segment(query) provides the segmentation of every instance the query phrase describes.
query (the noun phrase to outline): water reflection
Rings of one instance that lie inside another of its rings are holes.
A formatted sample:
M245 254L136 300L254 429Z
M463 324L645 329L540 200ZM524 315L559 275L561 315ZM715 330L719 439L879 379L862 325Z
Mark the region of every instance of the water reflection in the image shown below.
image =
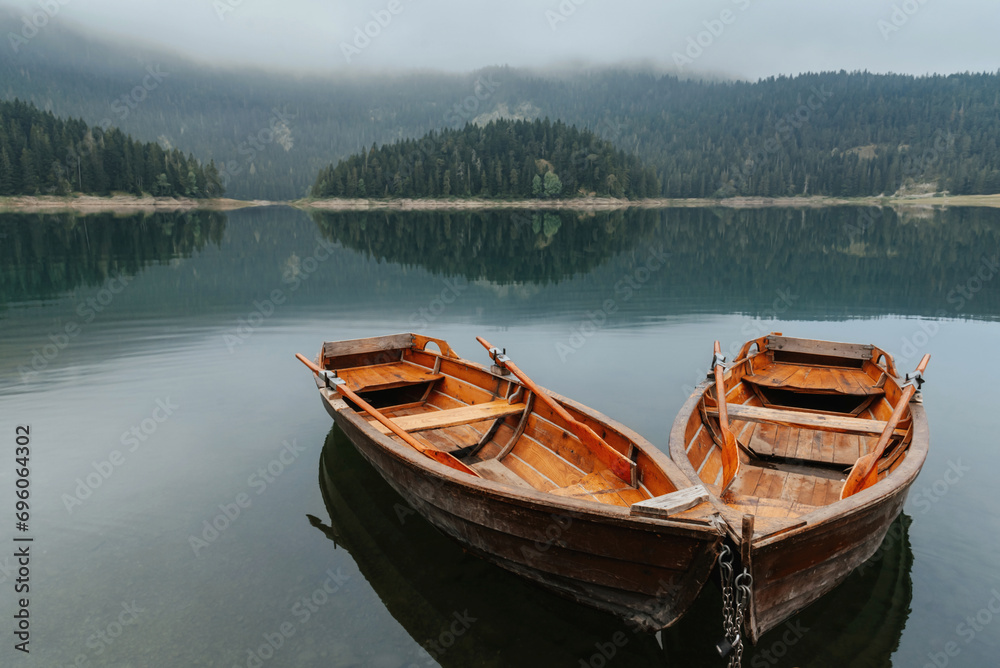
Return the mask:
M219 212L200 212L140 214L122 217L106 214L82 216L73 214L32 214L0 215L0 304L56 297L82 286L97 286L114 275L133 276L151 264L164 263L177 258L186 258L209 243L221 245L227 218Z
M1000 212L989 209L958 209L901 215L891 210L846 207L810 210L678 209L588 213L477 212L473 213L409 212L312 213L312 219L295 209L276 207L224 213L210 212L142 216L0 215L0 305L52 298L82 286L95 287L115 273L133 275L154 264L175 260L179 272L145 272L140 290L146 312L153 304L166 315L213 312L223 305L248 305L280 288L299 305L384 313L387 309L423 307L446 287L443 278L464 277L449 317L494 315L499 323L513 317L574 317L615 299L617 322L690 313L740 313L762 318L821 319L895 314L955 318L995 318L1000 312L1000 290L986 289L1000 269ZM198 253L211 243L217 252Z
M902 513L891 526L883 543L874 556L857 569L838 587L802 612L763 636L757 645L746 649L743 666L808 666L812 668L882 668L892 665L892 655L897 649L909 616L912 596L911 572L913 557L909 537L910 517ZM664 633L665 650L673 660L684 666L720 665L711 645L721 634L721 594L716 586L706 589L686 616L673 628Z
M585 665L616 637L628 640L614 649L614 656L606 665L723 666L713 647L721 635L721 596L717 586L708 586L685 617L662 635L663 650L652 635L635 634L617 619L561 599L469 554L416 515L359 454L336 426L327 437L320 462L319 483L330 518L328 526L318 518L309 519L336 544L347 549L388 610L418 644L431 651L443 666L500 665ZM839 587L782 626L765 635L757 646L746 648L744 665L839 666L889 666L908 619L912 592L910 572L913 560L908 534L910 518L903 514L892 526L880 550ZM465 611L477 620L444 651L439 639Z
M412 638L444 666L576 666L599 651L594 643L611 641L615 633L622 633L629 641L616 649L613 665L664 665L663 655L653 636L637 634L613 617L579 606L521 580L516 576L471 555L415 514L364 460L339 428L334 427L327 437L320 462L319 483L330 518L328 527L316 517L311 520L339 546L347 549L387 609ZM467 616L477 619L465 628L458 620ZM433 665L415 656L411 660L418 665ZM456 638L450 636L454 627Z
M631 210L597 214L508 212L446 213L315 213L311 215L324 236L381 261L423 267L434 273L505 283L544 283L579 276L582 283L597 290L616 285L616 297L625 292L628 269L643 262L647 250L660 249L670 256L664 271L654 271L634 293L638 303L657 293L668 293L689 311L727 310L761 315L773 310L775 301L787 294L786 309L816 317L891 313L945 317L1000 314L1000 291L990 289L965 300L957 290L981 273L1000 273L1000 212L990 209L960 209L898 213L891 209L840 207L809 210L775 209L742 210L716 209ZM610 271L594 271L605 264Z
M585 214L566 212L487 212L474 213L422 212L339 213L315 212L310 214L325 237L375 258L408 266L419 266L438 274L460 275L470 280L485 280L502 285L513 283L555 283L578 274L584 274L611 257L630 250L653 235L659 217L648 212Z

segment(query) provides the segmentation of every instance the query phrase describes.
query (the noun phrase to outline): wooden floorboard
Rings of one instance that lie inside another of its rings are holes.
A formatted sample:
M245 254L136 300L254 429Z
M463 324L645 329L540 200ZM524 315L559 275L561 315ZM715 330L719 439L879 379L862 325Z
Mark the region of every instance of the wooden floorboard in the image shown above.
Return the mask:
M518 442L511 454L516 455L558 486L564 486L578 480L587 473L569 463L547 448L533 439L523 436Z
M483 477L493 481L511 485L517 487L532 488L532 486L513 471L502 463L495 460L488 460L472 464L471 467Z
M517 475L529 483L529 485L540 491L550 491L559 487L552 481L547 478L515 454L512 453L507 455L501 463L509 468Z
M746 495L751 495L755 492L758 483L762 474L763 469L757 467L743 466L733 484L732 489L735 494Z
M761 424L753 433L748 445L749 449L760 457L775 457L800 460L847 467L852 465L877 442L877 437L871 436L863 437L853 434L845 434L794 427Z
M646 498L640 491L630 487L615 476L605 471L598 471L585 476L575 483L553 491L557 495L578 498L584 498L606 504L627 507Z
M755 370L753 374L745 378L748 382L765 388L790 389L799 389L818 392L832 392L858 396L883 394L883 390L875 386L875 382L862 369L801 365L790 363L772 363Z
M358 367L338 371L338 375L346 382L348 388L356 392L362 392L389 389L439 380L444 376L440 374L434 374L428 369L405 362L396 362L387 364Z

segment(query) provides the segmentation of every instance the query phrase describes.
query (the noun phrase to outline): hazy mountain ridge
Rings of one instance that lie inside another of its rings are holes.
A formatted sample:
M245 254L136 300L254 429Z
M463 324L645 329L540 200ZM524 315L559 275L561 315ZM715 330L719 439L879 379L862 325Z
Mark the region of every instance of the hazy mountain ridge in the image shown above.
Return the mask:
M1000 192L1000 75L974 74L928 77L841 72L772 78L756 82L698 82L634 68L548 74L498 67L463 75L416 73L303 78L274 72L222 69L138 46L100 41L53 21L14 53L9 47L0 51L0 97L26 99L63 117L81 117L93 126L109 122L137 138L175 147L205 162L214 158L231 197L284 199L304 196L321 168L372 146L502 116L547 117L589 129L654 166L665 197L707 197L731 194L771 196L809 194L841 196L890 194L900 189L949 190L957 194ZM150 68L165 74L154 89L144 85ZM0 30L19 29L18 17L0 18Z

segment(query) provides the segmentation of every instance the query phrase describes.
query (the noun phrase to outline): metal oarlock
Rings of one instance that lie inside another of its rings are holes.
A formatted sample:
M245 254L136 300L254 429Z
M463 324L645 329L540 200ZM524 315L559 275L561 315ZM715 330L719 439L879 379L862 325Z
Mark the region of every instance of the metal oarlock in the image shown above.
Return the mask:
M506 376L510 373L505 363L511 360L506 354L506 349L501 350L495 347L491 347L488 351L489 354L494 363L491 368L491 372L496 375Z

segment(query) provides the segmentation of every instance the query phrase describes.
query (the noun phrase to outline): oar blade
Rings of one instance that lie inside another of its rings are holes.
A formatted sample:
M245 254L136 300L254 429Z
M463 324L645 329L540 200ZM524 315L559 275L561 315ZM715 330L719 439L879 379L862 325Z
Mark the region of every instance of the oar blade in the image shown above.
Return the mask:
M858 492L877 481L877 469L875 465L875 457L874 453L869 453L859 458L852 468L848 477L843 486L840 498L844 499ZM871 479L873 473L876 479L874 482Z
M722 449L723 479L722 491L725 492L735 480L739 472L739 467L738 444L735 436L728 427L722 427L723 440L726 446Z
M458 471L479 477L479 474L456 458L449 453L431 448L427 448L422 453L437 461Z

